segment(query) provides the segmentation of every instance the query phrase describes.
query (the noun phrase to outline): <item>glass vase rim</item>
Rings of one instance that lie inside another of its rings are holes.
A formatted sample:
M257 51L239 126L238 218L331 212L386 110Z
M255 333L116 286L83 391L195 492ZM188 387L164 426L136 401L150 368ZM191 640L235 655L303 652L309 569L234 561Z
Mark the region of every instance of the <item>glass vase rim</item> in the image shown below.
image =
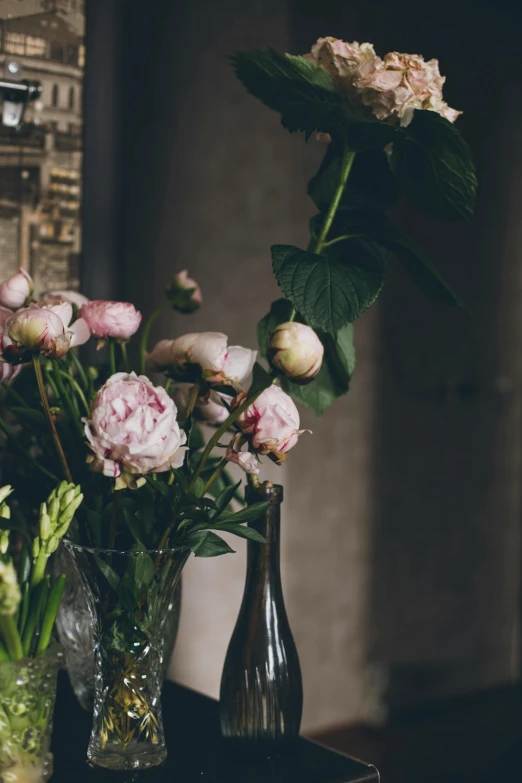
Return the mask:
M15 660L4 660L0 661L0 667L7 666L15 666L20 667L35 663L42 661L51 661L54 659L57 664L62 659L64 659L64 647L58 642L53 639L45 651L39 655L35 656L25 656L22 658Z
M186 554L191 552L190 548L185 546L173 547L164 547L160 549L147 549L137 550L113 549L102 547L94 547L76 543L69 539L63 538L63 544L68 548L83 552L87 552L91 554L115 554L128 556L135 555L142 555L146 554L153 555L179 553Z

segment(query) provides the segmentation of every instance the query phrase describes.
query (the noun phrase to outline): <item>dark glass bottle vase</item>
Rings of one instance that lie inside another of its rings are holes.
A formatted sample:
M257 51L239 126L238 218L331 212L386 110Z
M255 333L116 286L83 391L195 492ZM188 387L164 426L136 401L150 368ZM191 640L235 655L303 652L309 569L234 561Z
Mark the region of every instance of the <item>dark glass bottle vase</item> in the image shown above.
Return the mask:
M252 752L270 753L289 745L299 736L303 698L301 673L298 655L287 617L283 596L280 573L280 508L283 497L283 487L266 482L258 487L247 486L246 499L249 504L259 501L270 501L270 505L264 516L249 524L267 539L266 545L248 541L248 561L245 589L237 622L227 652L221 681L220 700L221 734L236 748Z

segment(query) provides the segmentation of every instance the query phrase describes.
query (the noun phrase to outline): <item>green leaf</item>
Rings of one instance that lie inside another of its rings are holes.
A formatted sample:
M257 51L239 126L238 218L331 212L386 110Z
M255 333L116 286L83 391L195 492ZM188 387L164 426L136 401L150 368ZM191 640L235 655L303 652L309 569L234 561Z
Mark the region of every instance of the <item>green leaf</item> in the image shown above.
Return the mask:
M289 320L293 309L292 303L288 299L281 298L271 303L270 311L259 321L257 328L257 332L260 354L264 359L266 357L268 342L271 334L278 325Z
M226 486L218 496L216 499L216 510L212 516L212 520L217 520L223 511L228 507L241 483L240 481L230 486Z
M283 388L296 402L301 403L312 409L317 416L321 417L325 410L339 397L348 392L351 378L355 368L355 349L353 339L353 324L349 324L339 331L336 338L324 333L318 334L323 343L325 349L322 366L316 378L310 383L306 385L300 385L293 383L286 379L283 380Z
M477 184L474 164L469 148L456 127L450 122L433 111L416 111L414 117L405 134L393 147L393 164L396 175L413 205L439 218L447 220L457 220L468 219L473 216Z
M238 536L239 537L252 540L262 544L266 544L266 540L259 532L252 528L230 522L224 522L213 525L213 529L228 532Z
M265 513L271 503L264 501L260 501L244 507L244 508L234 513L228 512L224 512L220 517L219 526L223 523L232 523L239 524L256 520Z
M205 443L204 437L201 428L197 424L193 422L187 444L190 451L192 453L201 449L204 447Z
M237 76L249 92L271 108L281 113L282 124L290 131L303 131L309 136L316 130L329 132L342 125L344 112L339 92L326 72L302 56L281 55L270 49L236 53L231 59Z
M399 196L398 183L390 167L388 156L382 150L357 153L338 207L338 213L347 210L369 208L374 209L386 209L395 203ZM330 143L318 172L308 183L308 193L320 210L326 212L331 203L334 193L339 181L342 155L339 147Z
M22 421L26 421L32 425L36 425L42 428L46 429L48 425L44 414L37 410L16 406L10 406L9 411L13 413Z
M355 234L366 237L375 241L394 254L404 267L414 282L425 294L430 300L453 306L459 306L466 307L465 303L451 287L425 254L408 234L398 227L391 225L383 214L375 213L351 213L335 223L336 232L340 234Z
M253 370L252 383L249 390L249 395L265 389L272 385L273 378L257 361L254 365Z
M189 547L194 553L196 557L212 557L235 552L221 537L207 530L190 533L180 540L180 545Z
M94 558L101 572L108 582L112 589L117 589L120 579L117 573L99 556L95 555Z
M386 267L386 258L371 243L355 240L350 243L351 259L340 258L337 252L322 256L288 245L272 245L273 269L281 289L311 326L334 335L344 326L359 317L376 299L383 285Z

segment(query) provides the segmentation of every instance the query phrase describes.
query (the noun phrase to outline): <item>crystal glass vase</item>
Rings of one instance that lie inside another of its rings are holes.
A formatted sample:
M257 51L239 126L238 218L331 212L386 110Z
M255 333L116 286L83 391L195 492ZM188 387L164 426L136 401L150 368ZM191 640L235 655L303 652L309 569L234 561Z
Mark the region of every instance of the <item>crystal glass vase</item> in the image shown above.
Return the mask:
M50 746L58 670L63 661L63 654L59 645L53 643L44 654L35 658L25 658L18 661L0 661L0 783L45 783L52 775L52 756Z
M67 546L85 586L92 619L95 656L95 693L92 730L87 755L91 763L114 770L140 770L163 763L167 753L162 722L161 703L167 610L172 601L175 589L189 554L187 548L151 551L117 551L82 547L67 541Z
M65 588L57 618L56 625L59 641L64 649L66 666L73 690L82 708L92 712L94 704L94 651L93 628L86 589L75 566L69 550L60 546L55 556L54 567L56 574L66 573ZM165 678L175 645L180 620L182 597L182 579L180 578L173 592L172 599L167 607L164 636L163 673Z
M283 497L283 487L267 482L257 487L247 486L246 499L249 504L268 500L270 504L264 515L248 525L264 536L266 545L248 541L247 573L242 603L226 656L222 676L220 694L220 713L221 731L224 738L238 749L250 752L270 753L290 744L299 736L303 700L302 683L298 654L286 613L280 574L280 508Z

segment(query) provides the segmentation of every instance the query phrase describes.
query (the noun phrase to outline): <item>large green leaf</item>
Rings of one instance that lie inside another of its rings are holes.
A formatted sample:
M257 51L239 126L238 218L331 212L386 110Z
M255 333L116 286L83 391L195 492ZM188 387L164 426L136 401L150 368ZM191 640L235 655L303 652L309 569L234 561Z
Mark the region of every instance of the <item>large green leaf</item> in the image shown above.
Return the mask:
M179 541L180 545L188 546L194 553L195 557L212 557L234 552L234 550L220 537L208 530L202 530L187 534Z
M267 388L272 384L273 380L272 376L257 362L254 365L252 375L252 382L249 390L249 394L262 391Z
M468 219L473 215L477 183L474 164L469 148L456 127L450 122L433 111L416 111L412 123L408 126L407 131L393 146L393 164L396 175L413 205L441 219L452 220Z
M390 167L388 157L383 151L366 151L357 154L339 204L337 212L358 209L386 209L396 202L399 196L398 183ZM320 211L326 212L332 201L335 189L340 179L341 153L336 145L330 144L317 173L308 183L308 192Z
M430 300L453 306L459 306L466 307L465 303L446 281L424 252L407 233L398 227L392 225L382 213L353 212L342 216L334 225L335 233L342 235L346 234L370 238L394 254L401 263L414 282L425 294Z
M282 290L310 325L335 336L341 328L361 315L375 300L383 285L387 258L370 242L354 240L342 258L337 254L319 255L288 245L275 245L271 247L274 273Z
M242 538L249 539L261 544L265 544L266 540L260 533L253 528L244 525L231 522L225 522L221 523L217 523L211 527L215 530L231 533Z
M290 131L305 131L308 136L317 130L328 132L342 124L343 112L341 97L333 82L326 72L301 56L281 55L270 49L263 49L237 53L231 57L236 74L248 91L261 100L264 104L281 113L282 124Z
M270 311L258 322L257 331L258 341L260 354L264 359L266 357L268 342L271 334L279 324L287 322L290 317L293 310L293 305L289 300L282 298L275 301L271 304Z
M338 397L347 393L355 367L355 349L353 339L354 330L352 323L348 325L339 331L336 338L326 333L319 334L325 349L323 361L320 371L314 380L306 385L300 385L293 383L286 379L283 380L283 387L293 398L297 402L304 404L313 410L319 418Z

